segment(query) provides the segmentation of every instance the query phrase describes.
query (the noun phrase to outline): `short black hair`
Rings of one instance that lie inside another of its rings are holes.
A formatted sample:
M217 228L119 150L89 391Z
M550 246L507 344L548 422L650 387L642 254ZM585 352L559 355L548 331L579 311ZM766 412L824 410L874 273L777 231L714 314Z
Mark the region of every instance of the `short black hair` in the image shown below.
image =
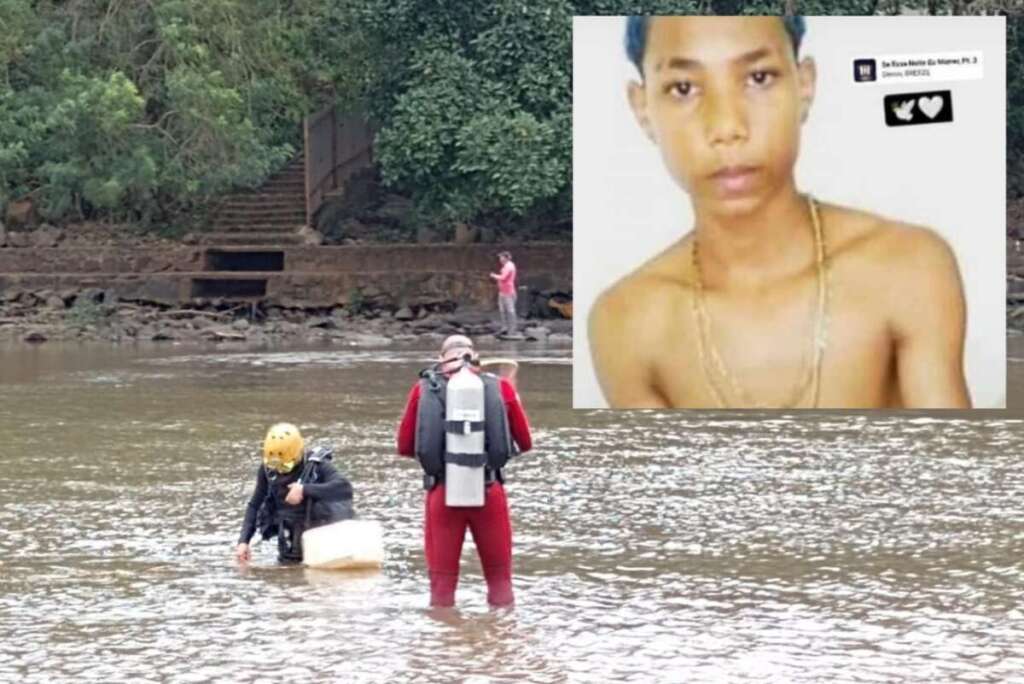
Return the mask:
M646 42L651 16L628 16L625 35L625 47L628 58L636 67L641 76L643 76L642 64L646 46ZM806 25L803 16L797 15L780 16L791 40L795 57L798 56L801 42L806 30Z

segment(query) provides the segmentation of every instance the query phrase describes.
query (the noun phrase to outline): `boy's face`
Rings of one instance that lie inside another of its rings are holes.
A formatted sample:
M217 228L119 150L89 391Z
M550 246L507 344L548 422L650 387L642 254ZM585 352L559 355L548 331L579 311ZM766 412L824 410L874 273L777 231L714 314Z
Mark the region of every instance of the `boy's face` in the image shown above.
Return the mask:
M791 41L779 17L657 17L650 20L643 65L645 82L629 84L630 101L640 125L660 149L668 169L680 185L689 192L697 208L721 214L747 213L791 180L799 146L799 130L813 96L815 75L813 62L806 60L796 65Z

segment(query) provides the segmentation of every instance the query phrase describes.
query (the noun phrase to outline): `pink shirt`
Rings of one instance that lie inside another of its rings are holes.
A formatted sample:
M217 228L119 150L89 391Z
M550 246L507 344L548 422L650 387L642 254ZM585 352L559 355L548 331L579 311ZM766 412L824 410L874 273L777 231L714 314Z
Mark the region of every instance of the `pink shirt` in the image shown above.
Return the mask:
M498 283L498 290L499 294L508 295L512 295L516 294L516 287L515 283L516 271L516 267L512 261L508 261L500 268Z

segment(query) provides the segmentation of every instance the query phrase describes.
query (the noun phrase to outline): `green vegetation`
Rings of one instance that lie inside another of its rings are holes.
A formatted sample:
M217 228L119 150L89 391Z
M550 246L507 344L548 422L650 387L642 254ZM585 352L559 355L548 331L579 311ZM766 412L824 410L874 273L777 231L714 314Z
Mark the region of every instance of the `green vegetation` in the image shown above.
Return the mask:
M571 15L673 12L848 14L894 13L898 11L981 13L1009 12L1017 0L552 0L466 0L457 4L423 0L203 0L165 0L137 3L0 0L0 208L13 199L31 196L43 219L60 223L86 219L156 226L201 222L211 200L236 187L256 186L300 149L302 116L333 102L344 111L365 111L378 129L376 157L382 179L391 191L412 199L418 221L447 227L459 222L495 226L531 237L569 235L571 211ZM1024 194L1024 18L1008 20L1008 191L1013 198Z
M105 322L108 314L108 309L102 304L92 299L80 296L76 298L72 306L64 314L66 320L69 325L83 328L90 325L95 326L99 326Z

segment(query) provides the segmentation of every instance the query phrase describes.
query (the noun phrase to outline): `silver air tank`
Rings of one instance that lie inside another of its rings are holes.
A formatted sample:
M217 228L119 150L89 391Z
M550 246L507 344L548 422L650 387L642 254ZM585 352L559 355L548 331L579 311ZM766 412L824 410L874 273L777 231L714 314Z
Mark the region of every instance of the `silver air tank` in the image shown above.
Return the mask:
M484 386L482 381L466 364L448 380L446 392L446 411L445 504L454 507L483 506L485 501L485 467L486 461L484 423Z

